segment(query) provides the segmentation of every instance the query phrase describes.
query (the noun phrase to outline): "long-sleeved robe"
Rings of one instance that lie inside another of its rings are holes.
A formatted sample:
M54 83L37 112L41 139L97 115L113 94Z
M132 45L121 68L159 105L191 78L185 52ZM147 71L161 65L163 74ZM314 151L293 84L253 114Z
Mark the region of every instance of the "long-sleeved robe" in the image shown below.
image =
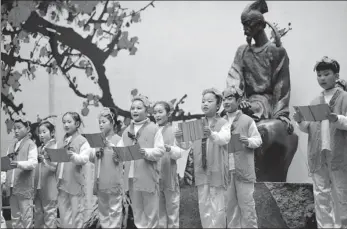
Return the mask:
M254 115L261 119L279 119L288 123L290 122L289 115L290 85L289 60L286 50L282 47L278 47L270 41L261 47L257 47L245 45L240 46L237 51L232 65L228 73L227 82L227 86L235 85L244 91L244 96L248 99L251 104Z

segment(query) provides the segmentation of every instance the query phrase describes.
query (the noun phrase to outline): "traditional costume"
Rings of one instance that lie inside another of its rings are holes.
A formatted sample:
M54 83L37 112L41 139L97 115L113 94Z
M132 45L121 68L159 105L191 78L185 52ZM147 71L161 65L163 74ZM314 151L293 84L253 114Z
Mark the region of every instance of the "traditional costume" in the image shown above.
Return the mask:
M159 228L179 228L179 217L180 195L180 191L177 168L177 160L182 157L183 149L179 148L176 144L174 129L170 122L164 126L159 127L159 131L161 131L163 138L165 144L169 145L171 149L170 152L165 152L164 156L161 158L160 173L160 189L159 212Z
M106 146L103 150L103 155L100 159L96 157L96 152L94 148L90 155L90 161L95 163L95 174L94 187L95 193L98 197L98 201L99 221L102 228L121 228L122 224L122 207L124 178L123 177L123 163L113 160L113 154L114 152L112 147L115 147L118 143L120 141L121 137L116 134L106 137ZM113 116L109 108L105 108L100 115L104 116L107 115Z
M129 191L134 218L134 222L137 228L157 228L159 221L159 178L160 174L159 159L163 156L165 151L163 137L157 126L147 118L145 120L138 122L131 121L131 123L124 131L121 139L118 144L120 147L133 145L134 143L138 143L141 148L145 149L145 159L137 160L125 163L125 190L129 190ZM135 96L132 101L139 100L143 102L147 109L150 105L148 99L143 96Z
M332 112L338 114L338 119L335 123L325 120L318 122L309 122L303 121L298 124L300 130L308 134L308 161L309 171L312 175L314 188L315 206L317 223L319 228L347 228L347 140L347 93L337 86L335 88L323 91L320 95L311 102L311 105L321 104L325 103L329 105ZM336 192L336 196L332 194L333 190Z
M64 137L64 147L72 149L74 153L71 157L69 162L63 163L59 163L57 172L58 178L58 202L60 217L60 224L62 228L83 228L85 207L84 198L85 194L84 187L86 184L85 176L83 173L83 167L89 160L89 155L91 150L89 144L85 138L77 132L72 135L73 136Z
M225 117L228 121L230 126L230 134L239 134L248 138L249 144L248 146L244 146L243 150L234 152L229 152L229 184L226 192L227 208L227 228L258 228L257 221L257 217L253 195L254 191L254 184L256 180L254 158L254 149L260 147L262 143L261 136L253 119L243 113L239 110L232 113L228 113ZM241 97L242 95L241 91L234 87L228 87L223 93L224 98L237 95L237 96Z
M194 166L195 184L198 189L198 194L199 210L201 222L203 228L226 228L226 205L224 192L226 191L228 183L228 158L227 145L230 139L230 132L227 124L227 121L216 114L211 123L208 124L212 132L210 138L195 141L192 146L194 159ZM203 91L203 96L207 93L213 93L222 100L222 95L214 88Z
M45 159L40 163L39 163L35 170L35 185L36 193L34 201L35 207L35 213L34 218L35 228L57 228L57 198L58 194L57 183L56 175L57 163L49 162ZM51 148L56 149L57 147L56 140L52 139L43 146L39 147L39 153L45 156L45 148Z
M6 185L7 193L10 197L11 216L12 222L12 228L31 228L33 223L33 212L34 186L35 168L38 163L37 158L38 156L37 147L34 142L30 138L30 134L27 134L26 136L13 144L10 145L8 149L7 155L11 155L14 161L18 162L17 168L8 171L6 177L7 175ZM24 118L20 118L24 122L29 122Z

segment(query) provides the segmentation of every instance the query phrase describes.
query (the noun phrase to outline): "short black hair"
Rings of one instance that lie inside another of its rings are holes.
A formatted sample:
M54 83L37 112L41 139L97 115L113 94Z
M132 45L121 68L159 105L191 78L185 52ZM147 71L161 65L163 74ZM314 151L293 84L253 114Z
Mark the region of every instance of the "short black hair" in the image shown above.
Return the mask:
M317 71L332 70L335 74L340 72L340 66L338 62L336 61L334 61L330 63L322 62L318 63L314 70Z

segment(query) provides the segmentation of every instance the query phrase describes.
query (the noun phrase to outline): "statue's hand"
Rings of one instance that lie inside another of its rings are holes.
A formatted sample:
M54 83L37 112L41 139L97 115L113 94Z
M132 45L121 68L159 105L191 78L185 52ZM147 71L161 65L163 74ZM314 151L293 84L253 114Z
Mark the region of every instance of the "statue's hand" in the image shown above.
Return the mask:
M246 109L250 109L252 107L249 101L245 100L244 100L240 102L239 108L243 110Z

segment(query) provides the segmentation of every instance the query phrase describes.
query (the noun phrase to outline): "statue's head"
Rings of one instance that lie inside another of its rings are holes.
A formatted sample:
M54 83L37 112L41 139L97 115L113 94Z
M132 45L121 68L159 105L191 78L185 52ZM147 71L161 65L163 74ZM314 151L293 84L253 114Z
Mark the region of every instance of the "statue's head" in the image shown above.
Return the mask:
M253 39L261 32L263 32L267 23L274 30L273 26L267 22L266 22L264 17L263 14L268 12L268 8L266 3L265 0L256 0L256 1L247 6L244 10L241 15L241 21L243 25L244 30L244 34L245 34L247 38L247 42L250 46L252 39ZM276 35L278 35L277 31L274 31ZM276 43L281 43L279 42L281 41L276 41ZM279 40L280 39L276 37L277 40Z

